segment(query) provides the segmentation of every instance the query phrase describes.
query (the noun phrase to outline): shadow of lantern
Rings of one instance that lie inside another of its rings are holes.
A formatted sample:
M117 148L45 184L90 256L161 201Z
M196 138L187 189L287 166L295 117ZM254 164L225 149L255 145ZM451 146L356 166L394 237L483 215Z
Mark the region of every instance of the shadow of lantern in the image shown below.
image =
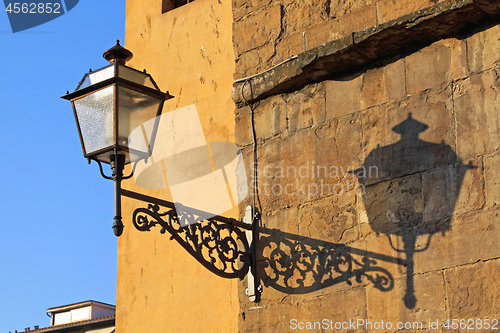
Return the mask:
M363 199L371 228L376 232L387 235L391 246L396 252L405 253L406 279L406 289L404 299L405 306L410 309L415 307L416 301L413 279L414 271L414 254L428 249L433 233L442 232L443 236L450 227L451 219L465 173L471 166L464 165L449 145L432 143L419 139L419 133L429 129L427 125L412 118L411 112L407 119L393 128L393 131L401 135L401 139L395 143L384 147L379 146L368 155L362 166L353 172L364 186ZM417 248L417 237L427 235L426 244L421 248ZM394 236L399 236L403 244L399 246L393 240Z

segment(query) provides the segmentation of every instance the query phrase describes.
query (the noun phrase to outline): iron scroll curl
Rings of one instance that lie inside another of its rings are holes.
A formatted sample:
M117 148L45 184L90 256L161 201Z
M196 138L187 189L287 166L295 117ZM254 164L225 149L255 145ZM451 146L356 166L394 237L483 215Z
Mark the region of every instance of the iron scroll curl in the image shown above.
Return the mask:
M163 211L160 205L148 203L147 208L138 208L133 212L132 221L135 228L140 231L149 231L158 224L161 228L159 233L167 232L171 235L170 239L174 239L189 253L206 268L218 276L225 278L244 278L248 271L251 264L250 247L244 230L224 221L219 221L216 217L206 218L188 209L184 211L179 211L174 208L168 208Z

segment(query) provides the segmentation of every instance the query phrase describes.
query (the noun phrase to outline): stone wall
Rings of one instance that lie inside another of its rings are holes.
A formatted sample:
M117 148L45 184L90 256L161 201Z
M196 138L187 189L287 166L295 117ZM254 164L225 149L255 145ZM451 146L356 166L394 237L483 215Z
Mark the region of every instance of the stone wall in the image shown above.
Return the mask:
M259 303L251 303L245 294L246 280L240 283L239 332L290 332L311 327L311 331L336 332L335 324L350 323L339 331L399 331L397 324L415 325L408 331L428 331L438 322L437 332L444 331L445 320L459 319L500 319L500 304L497 277L500 272L500 151L500 28L494 14L458 31L452 38L442 38L410 52L397 52L342 75L333 75L334 79L306 79L274 91L264 82L284 74L275 72L264 78L242 82L234 88L233 95L236 102L236 141L243 149L249 180L257 169L258 180L251 185L259 191L256 200L261 216L257 249L257 275L263 288ZM303 30L309 52L321 53L323 44L369 27L379 25L433 5L435 1L307 1L299 6L294 2L233 0L233 38L236 55L236 77L249 76L276 65L291 55L303 52ZM257 160L254 160L254 128ZM477 329L482 320L468 326ZM250 91L265 92L258 96Z
M234 18L233 37L237 65L236 78L243 77L270 67L292 56L321 45L332 40L344 37L355 31L359 31L388 22L409 14L436 4L438 0L361 0L357 1L337 0L309 0L300 2L289 0L284 1L272 0L233 0L233 14Z

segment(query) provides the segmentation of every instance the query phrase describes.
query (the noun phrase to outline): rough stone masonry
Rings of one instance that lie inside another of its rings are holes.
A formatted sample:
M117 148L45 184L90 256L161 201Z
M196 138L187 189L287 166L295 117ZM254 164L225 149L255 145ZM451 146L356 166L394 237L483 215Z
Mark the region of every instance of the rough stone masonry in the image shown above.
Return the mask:
M500 1L414 1L404 0L324 1L233 0L233 42L237 59L234 90L237 144L242 147L251 188L258 195L248 199L245 205L256 201L261 216L257 249L257 276L263 288L259 303L250 302L244 293L246 282L240 282L240 332L345 331L357 332L370 331L493 331L500 318L499 276L500 272L500 9Z

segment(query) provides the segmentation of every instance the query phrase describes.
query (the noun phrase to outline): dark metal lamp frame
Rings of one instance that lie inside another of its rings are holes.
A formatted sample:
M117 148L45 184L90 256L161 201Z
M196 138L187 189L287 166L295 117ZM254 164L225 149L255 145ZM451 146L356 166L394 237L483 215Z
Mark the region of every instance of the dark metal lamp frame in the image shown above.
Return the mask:
M98 163L101 174L104 178L115 181L115 213L113 229L116 236L120 236L124 229L121 213L121 197L123 196L148 203L147 208L136 208L132 215L132 222L135 228L140 231L149 231L158 224L161 228L159 233L163 234L167 231L171 235L170 239L174 239L190 254L207 269L219 276L226 278L236 278L243 279L248 272L250 285L247 292L252 300L256 300L255 283L253 275L254 262L253 239L256 239L256 214L249 205L243 221L217 215L210 214L204 211L182 206L178 204L121 188L121 181L133 177L136 162L130 175L124 176L125 156L116 151L111 157L112 176L105 175L101 162L96 159L92 159Z
M247 274L248 282L247 294L251 301L257 301L260 290L257 286L257 281L254 277L255 271L254 240L258 239L256 232L256 214L250 206L246 207L245 220L241 221L212 214L142 194L122 189L121 182L132 177L138 161L147 159L149 155L143 154L135 161L130 175L124 176L123 171L126 164L130 163L128 147L117 144L118 123L117 115L115 121L115 144L91 153L86 152L74 104L73 106L84 154L89 163L93 160L97 162L102 176L106 179L113 180L115 187L115 213L113 227L114 234L119 237L123 232L124 226L122 222L121 203L121 196L149 203L146 208L136 208L132 215L132 223L138 231L149 231L158 224L163 235L167 230L171 235L170 239L174 239L190 254L207 269L219 276L226 278L238 278L243 279ZM162 93L150 75L148 74L156 90L116 76L67 94L62 97L71 101L108 86L115 85L127 88L161 100L157 114L157 120L160 114L164 101L173 97L168 93ZM132 53L121 46L118 40L116 45L104 53L104 58L110 62L112 67L122 65L133 57ZM113 174L108 177L103 170L102 163L109 163ZM154 143L158 120L151 137L150 148ZM116 113L118 97L115 90L115 102L114 109Z

